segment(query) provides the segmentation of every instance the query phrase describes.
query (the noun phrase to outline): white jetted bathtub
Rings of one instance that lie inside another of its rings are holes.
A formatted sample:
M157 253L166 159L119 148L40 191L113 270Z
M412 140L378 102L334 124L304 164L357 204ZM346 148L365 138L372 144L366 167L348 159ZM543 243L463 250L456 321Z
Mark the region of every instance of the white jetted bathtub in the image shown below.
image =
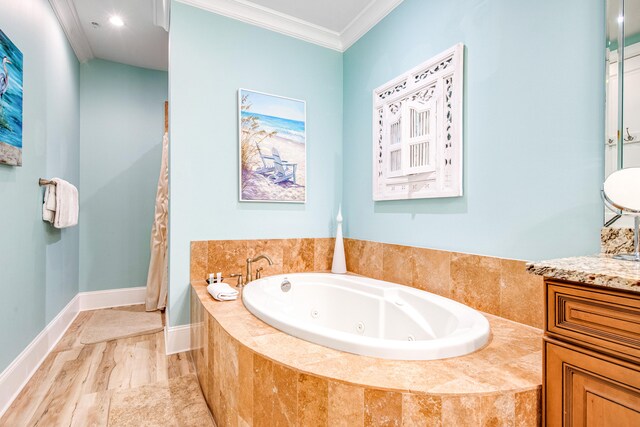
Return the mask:
M297 273L267 277L251 282L243 289L242 300L247 309L261 320L290 335L331 348L356 354L388 359L407 360L429 360L459 356L473 352L486 344L490 334L489 324L486 318L474 309L446 298L423 291L396 284L363 277L322 273Z

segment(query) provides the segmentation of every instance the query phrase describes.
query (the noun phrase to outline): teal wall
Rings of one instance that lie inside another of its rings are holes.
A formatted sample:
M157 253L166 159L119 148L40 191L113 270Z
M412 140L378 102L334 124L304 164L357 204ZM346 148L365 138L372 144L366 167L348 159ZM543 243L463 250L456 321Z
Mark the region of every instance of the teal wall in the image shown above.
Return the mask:
M154 212L156 189L160 168L164 115L164 103L168 95L168 72L145 69L102 60L93 60L81 65L80 74L81 117L80 122L81 147L80 152L80 174L82 185L80 204L82 214L80 232L80 291L87 291L146 286L150 247L150 235Z
M599 193L604 174L604 0L531 1L495 0L406 0L344 54L344 199L346 231L348 237L520 259L550 258L599 252L599 231L603 218ZM372 90L403 72L459 42L465 43L464 174L464 198L373 202L371 186L372 124Z
M336 213L342 190L342 55L338 52L194 8L174 1L172 5L170 39L171 173L170 226L170 325L186 324L189 320L189 245L191 240L257 238L324 237L332 234L332 218ZM238 203L238 138L237 91L239 87L305 100L307 104L307 160L308 200L306 204Z
M0 166L0 326L0 371L4 370L9 364L68 303L78 293L78 227L56 231L42 221L42 203L43 191L38 185L38 178L57 176L78 185L79 107L79 65L47 0L3 2L0 17L0 28L24 54L23 167Z

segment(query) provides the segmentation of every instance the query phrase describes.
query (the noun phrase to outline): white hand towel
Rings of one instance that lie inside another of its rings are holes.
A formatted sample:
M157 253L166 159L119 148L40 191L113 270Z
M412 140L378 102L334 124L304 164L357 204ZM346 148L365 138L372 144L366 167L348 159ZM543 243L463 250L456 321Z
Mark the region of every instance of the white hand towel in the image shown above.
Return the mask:
M214 299L221 301L228 301L237 299L239 292L231 287L225 283L215 283L207 286L208 292L212 295Z
M43 220L48 222L52 224L54 223L56 207L56 185L50 184L46 186L43 207Z
M53 178L52 181L56 182L56 209L54 223L54 227L59 228L64 228L77 225L79 212L78 195L78 191L76 187L64 180L57 178Z

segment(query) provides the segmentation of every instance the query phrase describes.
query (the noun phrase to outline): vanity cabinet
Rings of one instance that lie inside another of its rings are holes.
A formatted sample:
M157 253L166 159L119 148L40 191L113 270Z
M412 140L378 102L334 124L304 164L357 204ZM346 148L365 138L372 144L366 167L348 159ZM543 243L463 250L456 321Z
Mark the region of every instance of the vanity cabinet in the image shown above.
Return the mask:
M546 426L609 426L613 427L640 426L640 294L636 293L549 279L545 279L546 294L546 317L544 343L543 419Z

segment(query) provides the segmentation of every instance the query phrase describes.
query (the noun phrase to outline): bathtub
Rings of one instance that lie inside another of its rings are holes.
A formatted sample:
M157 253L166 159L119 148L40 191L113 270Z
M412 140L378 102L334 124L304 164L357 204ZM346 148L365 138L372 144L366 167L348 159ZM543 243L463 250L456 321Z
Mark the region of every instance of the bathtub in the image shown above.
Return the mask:
M490 331L488 320L479 312L467 306L437 295L397 284L356 276L321 273L295 273L268 277L256 280L246 285L242 294L242 300L246 308L254 315L268 324L292 336L334 349L361 355L387 359L406 360L431 360L465 355L483 347L489 341ZM290 290L284 291L282 286L287 280L290 284Z

